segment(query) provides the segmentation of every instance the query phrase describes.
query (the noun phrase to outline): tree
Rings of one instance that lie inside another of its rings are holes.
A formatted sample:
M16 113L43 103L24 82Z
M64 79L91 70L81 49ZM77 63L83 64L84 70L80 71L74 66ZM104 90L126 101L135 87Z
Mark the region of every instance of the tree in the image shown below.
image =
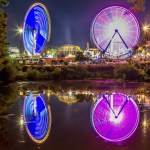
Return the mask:
M131 9L132 10L136 12L140 11L144 11L145 9L145 0L127 0L128 2L128 3L132 4Z
M8 47L7 38L7 15L1 8L0 10L0 58L2 58L6 56L7 56L7 45ZM0 0L0 6L7 6L8 4L9 3L5 0Z
M90 59L86 57L85 57L83 53L84 52L78 52L77 51L75 60L78 61L85 61Z
M59 48L55 47L53 47L49 46L51 47L46 47L42 53L43 56L50 55L54 57L58 56L57 55L57 49Z
M4 10L0 8L0 79L3 80L3 78L5 75L3 77L2 73L3 75L3 71L7 70L6 67L7 69L9 65L10 67L10 61L7 56L8 56L7 45L8 47L7 38L7 15L4 11ZM9 3L5 0L0 0L0 6L7 6L8 4Z
M7 6L9 4L7 0L0 0L0 5L5 6Z
M0 10L0 58L2 58L6 56L7 54L7 44L8 46L7 39L7 26L6 21L7 23L7 15L5 13L1 8Z

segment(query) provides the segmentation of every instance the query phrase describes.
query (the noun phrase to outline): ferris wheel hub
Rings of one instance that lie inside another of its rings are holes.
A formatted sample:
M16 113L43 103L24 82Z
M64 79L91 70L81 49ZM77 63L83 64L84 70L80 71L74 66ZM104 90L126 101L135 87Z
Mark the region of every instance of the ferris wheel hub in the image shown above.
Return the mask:
M118 32L118 29L115 29L115 32Z

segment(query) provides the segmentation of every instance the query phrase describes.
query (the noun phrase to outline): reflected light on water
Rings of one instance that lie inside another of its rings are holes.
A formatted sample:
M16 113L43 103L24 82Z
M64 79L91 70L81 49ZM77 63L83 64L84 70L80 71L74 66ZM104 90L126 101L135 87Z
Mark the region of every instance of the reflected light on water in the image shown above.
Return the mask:
M19 127L20 125L20 129L23 130L24 121L23 116L22 114L18 119L17 123L18 125Z
M106 94L102 97L100 97L94 105L93 105L91 113L91 121L94 129L98 135L102 138L107 141L115 142L119 142L127 139L135 132L139 123L139 110L137 105L132 98L128 96L121 93L114 93L110 95L106 95Z
M20 126L23 126L24 123L23 118L21 115L20 122Z
M72 91L70 90L69 89L68 94L71 98L72 94Z
M110 121L116 124L120 124L124 117L123 113L122 115L121 113L117 118L113 115L115 114L110 113Z
M143 122L143 127L147 127L147 121L145 119Z
M24 127L25 121L24 123L23 115L21 115L18 119L18 125L20 128L19 134L20 132L19 136L20 135L19 141L20 143L24 143L25 142L24 133Z
M30 138L36 143L40 144L44 142L45 142L49 135L50 134L52 118L51 120L51 112L49 104L48 106L47 106L44 99L41 95L33 95L32 91L31 93L30 91L30 95L26 97L25 96L23 111L25 126L27 132ZM19 122L22 123L22 121Z
M147 134L148 129L150 124L149 120L146 115L145 113L144 116L142 123L142 131L144 136L148 135Z

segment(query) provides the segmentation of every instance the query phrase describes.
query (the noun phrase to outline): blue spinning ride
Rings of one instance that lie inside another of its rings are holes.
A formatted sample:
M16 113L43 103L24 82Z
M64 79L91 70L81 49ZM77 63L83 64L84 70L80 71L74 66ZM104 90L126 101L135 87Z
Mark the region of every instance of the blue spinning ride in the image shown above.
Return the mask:
M24 21L23 30L23 41L25 49L30 56L33 55L40 55L46 44L49 41L50 37L51 28L50 23L50 17L48 11L44 5L40 3L36 3L32 5L31 6L28 10L25 17Z

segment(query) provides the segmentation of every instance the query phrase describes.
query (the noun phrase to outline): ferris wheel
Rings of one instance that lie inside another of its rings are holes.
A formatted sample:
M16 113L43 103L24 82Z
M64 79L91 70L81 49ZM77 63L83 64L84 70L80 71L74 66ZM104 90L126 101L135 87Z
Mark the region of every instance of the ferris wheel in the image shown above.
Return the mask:
M126 95L118 93L114 93L110 95L104 95L99 99L97 101L92 108L92 117L91 115L92 120L92 124L94 129L99 136L108 141L115 142L117 142L122 141L129 138L136 130L139 123L139 111L138 107L132 98Z
M91 31L91 37L92 41L97 48L104 54L108 57L111 58L121 58L128 57L130 53L131 54L134 47L137 43L139 39L140 31L140 29L138 21L131 11L123 7L117 6L111 6L101 11L95 18L92 24Z
M48 106L46 105L44 100L41 95L35 96L30 91L30 95L25 97L23 109L23 114L25 126L27 132L30 138L35 142L39 144L45 142L48 137L50 133L52 119L51 117L51 113L50 106Z
M36 3L32 5L31 6L28 10L26 14L24 19L23 30L23 41L26 52L27 50L28 55L40 55L46 43L47 42L48 42L50 38L51 28L50 21L50 17L48 11L44 5L40 3Z

